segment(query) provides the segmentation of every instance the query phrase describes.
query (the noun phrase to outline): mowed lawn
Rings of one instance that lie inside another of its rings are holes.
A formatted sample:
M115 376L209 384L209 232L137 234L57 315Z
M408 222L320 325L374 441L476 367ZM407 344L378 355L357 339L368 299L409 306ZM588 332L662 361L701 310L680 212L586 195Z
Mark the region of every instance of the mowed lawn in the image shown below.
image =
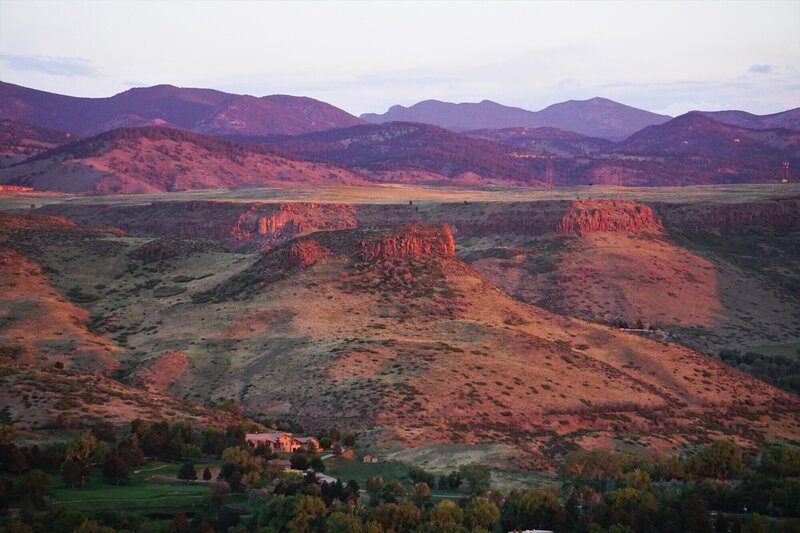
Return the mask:
M341 457L334 457L324 461L326 468L324 474L333 477L339 478L345 483L351 480L355 480L363 490L366 488L366 483L368 479L374 476L382 476L385 481L399 480L408 485L409 481L407 477L408 466L400 463L392 462L365 463L358 459L349 460Z
M210 492L209 485L201 480L190 483L176 479L180 465L158 462L149 462L131 470L128 480L117 485L110 484L105 481L99 468L94 468L91 477L83 487L71 488L65 485L62 479L54 477L54 484L48 492L54 505L62 504L82 510L119 509L157 511L190 510L202 508ZM217 463L196 463L195 468L201 479L204 467L218 468ZM239 495L233 495L228 498L236 499Z

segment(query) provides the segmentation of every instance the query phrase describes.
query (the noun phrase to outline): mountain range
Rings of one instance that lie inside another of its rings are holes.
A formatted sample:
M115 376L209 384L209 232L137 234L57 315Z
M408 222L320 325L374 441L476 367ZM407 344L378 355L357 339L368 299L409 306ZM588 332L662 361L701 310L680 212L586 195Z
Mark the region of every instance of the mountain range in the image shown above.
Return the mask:
M599 98L557 104L535 113L486 101L476 104L451 104L429 100L407 109L395 106L387 115L363 117L378 120L407 115L417 122L383 122L370 124L324 102L293 96L254 97L234 95L206 89L183 89L165 85L131 90L109 98L72 98L0 82L0 184L63 192L120 193L166 192L191 189L310 185L398 183L476 186L492 185L539 186L551 180L554 185L613 184L652 186L778 181L784 162L789 161L793 180L800 160L800 108L762 117L739 111L688 113L672 119ZM497 127L524 122L558 125Z
M477 103L453 103L430 100L420 102L407 108L399 105L391 107L385 114L362 114L361 119L374 123L394 121L404 121L428 123L457 131L522 127L532 128L551 127L575 132L583 135L614 140L620 140L647 126L667 122L671 117L646 111L598 97L587 100L572 100L552 105L538 112L503 105L487 100Z
M108 98L80 98L55 94L0 82L0 117L83 135L90 135L121 127L152 125L166 125L197 132L215 135L234 134L266 135L271 134L296 134L361 124L361 120L329 104L305 97L278 95L259 97L231 94L208 89L180 88L168 85L131 89Z

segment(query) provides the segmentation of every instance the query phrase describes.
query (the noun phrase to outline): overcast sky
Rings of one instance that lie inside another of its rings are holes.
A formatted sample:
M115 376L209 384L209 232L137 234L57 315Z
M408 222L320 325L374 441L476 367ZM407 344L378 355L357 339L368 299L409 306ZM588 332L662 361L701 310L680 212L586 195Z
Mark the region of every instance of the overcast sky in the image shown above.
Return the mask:
M486 99L535 110L559 101L602 96L644 109L675 115L693 109L741 109L762 114L800 106L800 0L744 2L454 2L244 2L70 1L0 0L0 80L74 96L109 96L132 87L166 83L182 86L211 88L259 96L278 93L309 96L332 103L352 113L383 112L392 104L409 105L428 98L459 102Z

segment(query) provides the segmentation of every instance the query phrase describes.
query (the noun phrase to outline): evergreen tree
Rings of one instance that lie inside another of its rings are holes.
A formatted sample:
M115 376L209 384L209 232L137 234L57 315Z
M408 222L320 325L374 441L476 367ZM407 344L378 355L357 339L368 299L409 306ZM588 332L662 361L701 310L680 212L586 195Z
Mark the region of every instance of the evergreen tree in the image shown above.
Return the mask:
M181 467L177 475L177 478L189 482L196 480L198 477L195 469L193 463L189 462L185 462Z

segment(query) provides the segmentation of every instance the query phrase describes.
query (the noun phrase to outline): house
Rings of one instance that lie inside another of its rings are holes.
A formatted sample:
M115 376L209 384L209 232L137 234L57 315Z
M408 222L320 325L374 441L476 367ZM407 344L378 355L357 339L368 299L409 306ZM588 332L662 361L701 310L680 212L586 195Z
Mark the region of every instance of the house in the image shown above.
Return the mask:
M380 458L378 456L374 456L368 454L363 456L362 461L365 463L376 463L380 462Z
M315 437L296 437L295 440L301 443L302 446L306 447L309 451L316 452L321 450L319 442Z
M302 446L290 433L256 433L254 434L246 434L245 438L248 445L252 447L262 446L270 446L275 452L294 452Z
M290 433L256 433L252 434L246 434L245 439L247 443L250 447L265 446L270 446L275 452L294 452L302 447L306 447L311 451L315 452L320 450L319 441L313 437L295 437Z

